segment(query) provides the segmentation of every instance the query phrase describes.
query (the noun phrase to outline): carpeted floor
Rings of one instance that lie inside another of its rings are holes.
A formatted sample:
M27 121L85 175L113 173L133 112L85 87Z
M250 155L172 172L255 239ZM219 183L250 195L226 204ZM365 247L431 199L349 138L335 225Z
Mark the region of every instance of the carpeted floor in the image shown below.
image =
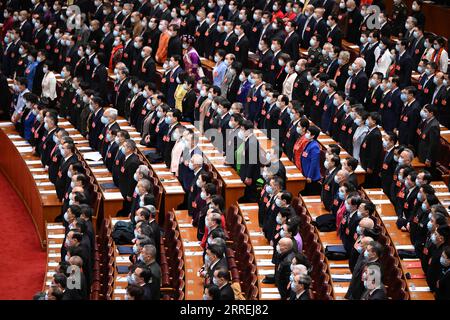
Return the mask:
M46 253L41 249L36 231L33 222L20 198L0 171L0 299L17 300L30 300L36 292L42 290L44 278L46 259Z

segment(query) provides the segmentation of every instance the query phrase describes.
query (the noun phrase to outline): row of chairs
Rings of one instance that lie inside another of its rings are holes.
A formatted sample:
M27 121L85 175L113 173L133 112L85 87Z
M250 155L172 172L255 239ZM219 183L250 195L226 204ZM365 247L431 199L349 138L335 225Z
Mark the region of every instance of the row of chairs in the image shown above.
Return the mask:
M226 212L225 220L229 238L234 240L230 244L230 246L234 252L234 255L239 276L241 289L244 295L247 300L257 300L259 292L258 286L257 269L255 256L252 244L250 239L250 235L246 225L243 221L243 217L239 209L236 205L232 205ZM233 269L234 265L231 265L229 259L229 267L233 276ZM230 259L231 251L230 247L227 251L227 257Z
M312 266L311 275L312 281L312 285L311 287L313 298L319 300L329 300L334 299L333 289L330 272L327 259L324 252L324 247L321 242L316 228L311 224L312 220L305 207L301 206L298 198L293 198L292 206L300 219L300 226L299 231L303 241L303 252L310 262Z

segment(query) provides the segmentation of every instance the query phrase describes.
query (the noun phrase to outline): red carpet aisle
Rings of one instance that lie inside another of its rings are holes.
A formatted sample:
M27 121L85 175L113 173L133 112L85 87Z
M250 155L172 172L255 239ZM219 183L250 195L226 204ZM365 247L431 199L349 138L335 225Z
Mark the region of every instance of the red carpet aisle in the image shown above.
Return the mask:
M0 299L21 300L31 299L36 292L42 290L44 278L46 259L46 252L42 251L40 246L39 241L33 222L20 198L2 173L0 173Z

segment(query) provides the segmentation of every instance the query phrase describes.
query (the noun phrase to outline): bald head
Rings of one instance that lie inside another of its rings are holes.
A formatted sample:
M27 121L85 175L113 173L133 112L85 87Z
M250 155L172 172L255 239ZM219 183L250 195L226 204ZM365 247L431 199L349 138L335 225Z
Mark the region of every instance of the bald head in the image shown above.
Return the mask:
M305 265L301 264L296 264L298 265L294 265L293 268L292 272L295 276L298 275L304 274L305 276L308 272L308 271Z
M360 227L365 229L372 230L374 228L374 224L373 220L367 217L360 220L359 225Z
M279 246L282 253L286 252L292 249L293 247L292 239L290 238L285 237L279 240Z

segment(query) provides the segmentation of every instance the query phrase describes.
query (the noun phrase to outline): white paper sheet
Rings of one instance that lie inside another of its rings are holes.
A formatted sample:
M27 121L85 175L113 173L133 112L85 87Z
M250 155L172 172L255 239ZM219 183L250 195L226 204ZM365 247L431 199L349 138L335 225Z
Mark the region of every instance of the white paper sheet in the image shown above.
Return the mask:
M122 194L119 192L104 192L105 199L108 200L123 200Z
M33 149L30 145L30 147L19 147L16 149L20 152L18 153L29 153L33 151Z
M102 155L98 152L94 151L96 152L87 152L83 154L84 159L87 161L89 160L94 161L100 161L98 160L102 159Z

